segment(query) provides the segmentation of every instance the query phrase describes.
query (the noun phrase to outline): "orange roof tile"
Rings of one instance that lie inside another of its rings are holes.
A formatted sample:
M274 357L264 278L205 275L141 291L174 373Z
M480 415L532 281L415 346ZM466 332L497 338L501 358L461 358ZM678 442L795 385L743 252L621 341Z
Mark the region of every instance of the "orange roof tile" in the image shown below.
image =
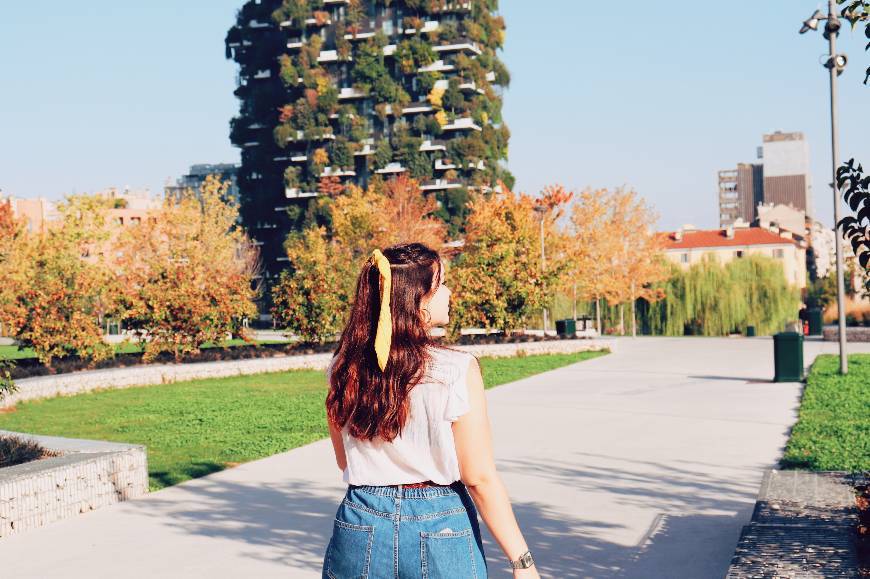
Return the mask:
M760 227L751 227L749 228L734 228L734 238L727 238L724 229L708 230L682 231L682 240L677 241L675 232L668 232L660 233L665 239L664 249L668 250L742 246L783 244L790 244L800 245L797 240L780 236L776 233Z

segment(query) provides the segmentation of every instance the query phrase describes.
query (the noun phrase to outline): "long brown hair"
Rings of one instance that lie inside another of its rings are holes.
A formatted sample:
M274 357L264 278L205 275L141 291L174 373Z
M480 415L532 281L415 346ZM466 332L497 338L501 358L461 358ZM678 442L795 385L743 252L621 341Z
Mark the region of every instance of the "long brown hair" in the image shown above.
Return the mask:
M429 334L420 315L422 300L434 291L435 280L440 280L442 264L438 252L418 242L389 246L381 252L390 263L391 279L390 309L392 320L392 337L388 362L382 372L378 365L374 349L374 342L380 309L381 280L377 265L367 259L358 278L355 297L347 325L342 333L330 372L330 388L326 402L328 420L340 428L347 424L350 435L362 440L373 440L378 437L390 442L400 433L406 422L409 409L409 392L422 378L430 358L428 347L436 346Z

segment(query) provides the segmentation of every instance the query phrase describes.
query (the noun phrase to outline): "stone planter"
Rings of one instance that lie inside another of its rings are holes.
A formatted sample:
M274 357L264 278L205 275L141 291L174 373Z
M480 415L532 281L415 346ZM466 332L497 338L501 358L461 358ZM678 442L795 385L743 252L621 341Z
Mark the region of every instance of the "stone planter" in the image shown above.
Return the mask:
M145 446L132 444L42 436L0 430L0 436L12 435L33 440L48 449L63 452L61 456L42 459L0 469L0 538L41 527L56 521L72 517L109 505L141 496L148 492L147 458Z

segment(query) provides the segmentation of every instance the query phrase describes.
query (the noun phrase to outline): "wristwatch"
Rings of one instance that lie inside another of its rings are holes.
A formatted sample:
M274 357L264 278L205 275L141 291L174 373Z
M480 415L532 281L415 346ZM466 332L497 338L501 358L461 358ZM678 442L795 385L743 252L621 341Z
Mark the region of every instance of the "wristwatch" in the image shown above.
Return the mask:
M530 551L527 550L526 552L520 555L516 561L510 560L510 563L513 569L523 569L531 567L535 564Z

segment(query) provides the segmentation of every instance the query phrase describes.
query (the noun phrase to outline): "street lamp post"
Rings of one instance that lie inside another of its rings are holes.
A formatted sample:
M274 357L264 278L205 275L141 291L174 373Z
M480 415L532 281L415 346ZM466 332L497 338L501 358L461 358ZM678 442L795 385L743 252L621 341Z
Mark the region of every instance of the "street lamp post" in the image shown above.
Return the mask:
M544 224L547 208L542 203L534 206L534 210L540 214L540 233L541 255L541 265L542 283L545 270L545 251L544 228ZM545 304L542 309L543 323L543 333L545 337L548 327L548 311Z
M828 0L828 12L827 17L817 9L812 16L803 23L799 33L803 34L810 30L817 30L820 21L825 21L824 36L829 42L829 54L824 66L829 69L832 161L832 169L834 205L834 223L836 258L837 291L840 367L841 374L845 375L848 371L846 348L845 301L842 237L838 224L840 220L840 204L836 173L839 163L837 103L837 78L846 66L847 60L845 54L836 54L836 39L841 25L834 4L834 0Z

